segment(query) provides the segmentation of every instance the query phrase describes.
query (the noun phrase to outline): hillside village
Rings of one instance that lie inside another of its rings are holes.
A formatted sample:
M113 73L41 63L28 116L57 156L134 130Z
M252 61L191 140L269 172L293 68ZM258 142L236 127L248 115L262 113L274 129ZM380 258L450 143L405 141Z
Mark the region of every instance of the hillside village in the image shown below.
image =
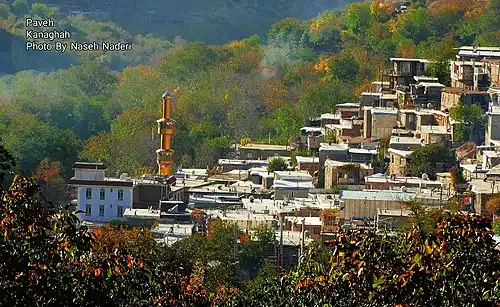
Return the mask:
M231 157L220 159L215 169L180 169L169 179L154 174L132 179L125 173L116 178L108 176L105 163L76 162L73 166L74 176L70 182L76 192L72 204L81 211L80 218L92 226L115 220L131 225L152 227L160 241L172 243L191 234L207 231L203 224L216 218L250 234L259 226L273 227L282 245L290 248L283 256L289 265L298 261L297 250L311 242L328 240L340 229L375 229L379 231L397 231L414 214L406 204L415 201L428 207L449 209L451 204L464 213L491 216L485 203L500 190L496 182L500 173L500 105L500 47L465 47L457 48L456 59L450 61L451 87L446 87L435 78L424 75L429 59L391 58L392 68L384 72L382 79L373 81L370 90L361 94L358 103L337 104L337 112L320 114L297 132L298 137L290 146L251 143L239 145ZM485 135L476 139L479 146L456 139L459 122L450 116L450 111L460 104L480 107L486 118ZM413 153L437 144L444 150L450 150L453 159L435 161L429 173L412 171ZM203 223L196 218L200 213L204 216ZM286 162L282 167L273 159ZM305 152L308 156L301 156L296 153Z

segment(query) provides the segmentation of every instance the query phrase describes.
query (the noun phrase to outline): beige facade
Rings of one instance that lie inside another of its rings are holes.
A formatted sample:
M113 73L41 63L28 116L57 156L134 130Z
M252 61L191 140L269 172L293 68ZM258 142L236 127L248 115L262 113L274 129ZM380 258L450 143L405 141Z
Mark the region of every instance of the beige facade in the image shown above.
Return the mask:
M416 198L416 194L407 192L395 191L342 191L341 202L343 203L344 209L341 213L341 217L347 220L353 217L367 217L374 218L377 214L377 209L401 209L404 202Z
M451 146L451 139L452 137L451 132L448 131L446 127L442 126L422 126L421 129L421 135L425 145L436 143L441 144L445 146Z
M325 161L325 189L331 189L340 184L342 185L349 184L360 184L365 176L373 175L373 168L369 167L364 164L350 163L339 162L330 160Z
M371 133L371 139L378 139L390 137L393 129L397 126L397 112L386 112L376 110L378 111L372 112Z
M401 177L410 175L410 160L412 151L408 151L398 150L390 148L388 151L390 160L388 168L388 173L392 175L401 176Z

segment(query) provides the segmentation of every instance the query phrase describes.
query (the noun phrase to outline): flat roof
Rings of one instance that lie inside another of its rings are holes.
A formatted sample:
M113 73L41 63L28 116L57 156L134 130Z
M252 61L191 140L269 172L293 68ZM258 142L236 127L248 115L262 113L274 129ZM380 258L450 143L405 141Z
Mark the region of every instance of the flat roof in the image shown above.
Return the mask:
M281 145L267 144L260 144L252 143L242 146L238 147L241 149L248 149L267 150L284 150L289 151L291 150L290 146Z
M126 208L123 217L128 218L149 219L153 218L156 219L160 219L160 210L139 209L134 209Z
M447 127L443 126L431 126L424 125L426 126L421 126L421 130L426 133L431 134L450 134L452 133L448 131Z
M411 210L403 209L387 209L377 208L377 215L382 216L397 216L408 217L414 214L413 213Z
M342 190L340 194L340 198L346 200L344 199L357 200L362 200L366 199L366 200L389 201L408 201L413 199L417 197L417 194L412 192L395 191L381 190L372 190L356 191Z
M382 94L381 97L382 100L393 100L397 99L397 95L395 94Z
M401 184L405 184L407 183L417 185L421 183L424 183L430 185L436 185L441 186L442 182L435 180L423 180L422 178L416 177L395 177L394 180L388 175L387 175L379 173L369 176L365 176L364 178L366 183L384 183Z
M70 186L71 185L90 186L95 186L116 187L127 187L131 188L135 185L134 184L133 180L129 179L109 178L104 178L104 181L100 180L89 180L75 179L75 177L72 177L69 181Z
M275 175L279 176L282 178L303 178L312 179L312 176L306 171L274 171Z
M500 157L500 152L494 151L488 151L490 150L486 151L487 150L483 151L483 154L486 155L486 156L491 158L492 157Z
M443 88L446 86L442 84L437 82L420 82L416 85L418 86L429 87L438 87Z
M391 136L389 144L421 144L421 138L409 137Z
M320 127L303 127L299 130L309 132L321 132L322 130L322 128Z
M339 108L357 108L361 105L358 103L343 103L341 104L337 104L336 107Z
M337 114L327 113L323 113L325 114L321 114L320 119L335 119L339 118L339 115Z
M82 162L75 162L72 167L74 169L81 169L98 170L96 169L102 170L106 170L107 168L107 167L104 163L100 163Z
M358 154L367 154L376 155L378 153L377 150L373 149L357 148L349 148L349 153Z
M429 63L429 60L424 59L408 58L390 58L390 61L403 62L401 61L410 62L418 62Z
M438 81L438 78L437 77L421 76L414 76L414 80L418 82L421 81Z
M296 156L296 159L297 163L319 163L319 157L314 157L300 156Z
M338 166L351 165L353 164L358 165L363 169L372 169L372 167L371 166L367 166L366 163L348 162L335 161L333 160L327 159L325 162L325 166Z
M394 108L376 107L365 106L364 109L367 110L371 110L372 115L373 114L382 115L397 115L398 111L398 109Z
M320 152L322 150L347 150L349 149L349 145L345 144L336 144L320 143L319 148Z
M388 81L374 81L370 84L375 85L388 85L391 83Z
M380 96L383 94L379 92L363 92L362 91L361 96Z
M442 93L443 92L454 94L475 94L488 95L488 92L486 91L470 90L462 88L452 87L446 87L442 89Z
M389 148L388 151L390 153L397 154L395 155L401 156L406 158L410 158L413 151L398 150L398 149Z

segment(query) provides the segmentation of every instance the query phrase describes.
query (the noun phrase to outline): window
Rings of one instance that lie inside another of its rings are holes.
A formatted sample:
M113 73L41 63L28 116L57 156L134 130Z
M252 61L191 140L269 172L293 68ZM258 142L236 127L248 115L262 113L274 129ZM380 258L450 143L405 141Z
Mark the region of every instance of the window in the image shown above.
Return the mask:
M118 199L119 201L123 201L123 191L124 190L120 189L118 191Z
M91 206L90 204L86 204L85 215L87 216L91 216Z
M86 188L86 199L91 199L92 197L92 189L90 188Z
M106 189L102 188L100 190L100 200L105 200L105 190Z
M117 206L117 217L122 217L123 215L123 206Z
M100 205L99 210L99 216L104 216L104 209L105 211L104 205Z

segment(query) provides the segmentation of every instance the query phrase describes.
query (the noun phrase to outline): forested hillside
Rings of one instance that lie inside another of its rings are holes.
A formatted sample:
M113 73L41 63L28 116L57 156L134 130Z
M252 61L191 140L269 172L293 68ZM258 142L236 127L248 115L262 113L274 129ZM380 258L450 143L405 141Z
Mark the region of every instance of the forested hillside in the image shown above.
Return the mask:
M135 41L144 41L144 49L122 54L117 61L134 63L119 72L109 69L110 55L94 54L82 55L83 63L67 69L44 73L26 71L0 77L0 136L6 148L17 157L19 170L27 174L35 173L41 162L60 168L63 175L69 176L72 162L81 159L106 162L111 171L127 171L134 174L145 168L155 167L155 149L159 141L153 133L160 110L161 95L167 88L174 94L174 117L177 122L177 131L173 139L176 165L204 167L211 166L230 149L231 144L245 138L266 142L270 134L273 142L287 144L295 138L299 128L312 116L335 109L335 104L357 101L357 95L368 87L386 67L390 56L429 58L438 62L430 66L428 74L438 76L446 83L446 60L452 58L456 52L453 48L463 45L500 46L500 0L491 0L481 6L471 6L470 0L455 0L436 3L429 7L422 1L414 1L406 12L394 13L395 5L377 1L350 4L344 11L326 11L317 17L305 21L289 18L280 21L271 26L266 36L255 36L212 47L203 43L177 40L168 45L160 39L135 35ZM115 25L86 20L81 17L70 17L79 24L82 35L101 35L104 30L117 37L131 34Z
M25 3L38 2L60 6L61 13L81 10L89 13L102 20L109 20L121 26L135 35L146 33L151 33L173 39L176 35L191 41L195 40L210 44L222 44L235 39L241 39L256 34L263 36L274 22L287 17L295 17L301 19L310 18L328 9L343 8L348 0L253 0L249 1L233 0L197 0L183 1L169 0L165 1L113 0L102 1L90 0L83 1L51 0L27 1Z

